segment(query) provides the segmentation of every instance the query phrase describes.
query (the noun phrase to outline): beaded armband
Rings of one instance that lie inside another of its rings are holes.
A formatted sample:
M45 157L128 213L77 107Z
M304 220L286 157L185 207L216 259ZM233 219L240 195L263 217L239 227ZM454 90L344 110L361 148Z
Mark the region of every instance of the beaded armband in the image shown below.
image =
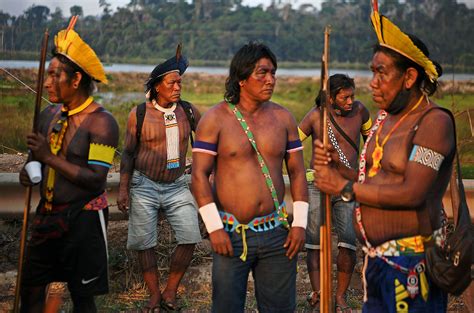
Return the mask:
M439 170L443 161L445 157L439 153L432 150L428 148L417 145L414 145L412 151L410 155L409 161L413 161L418 163L429 167L437 171Z
M89 149L88 164L95 165L103 166L109 168L111 168L115 152L115 148L111 146L95 143L91 143Z

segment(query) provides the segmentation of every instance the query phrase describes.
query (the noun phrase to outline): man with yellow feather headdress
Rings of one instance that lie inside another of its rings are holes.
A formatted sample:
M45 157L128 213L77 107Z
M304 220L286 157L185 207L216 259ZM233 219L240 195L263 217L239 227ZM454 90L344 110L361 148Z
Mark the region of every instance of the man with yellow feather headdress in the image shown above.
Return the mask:
M384 16L379 15L375 0L371 20L378 39L370 66L373 74L370 84L373 100L380 110L360 156L359 172L344 170L344 172L336 170L336 158L331 157L332 153L324 150L320 142L316 143L315 155L316 185L324 192L354 199L358 202L354 217L354 228L366 254L363 273L364 293L364 303L363 312L446 312L447 294L433 284L426 274L425 255L425 245L429 243L442 243L443 206L442 199L450 178L455 150L454 126L450 113L444 111L428 98L437 90L437 81L442 72L441 66L430 58L428 49L417 37L405 34Z
M56 35L52 58L47 69L47 77L44 83L50 101L59 105L47 107L41 114L39 122L39 133L32 133L27 136L27 143L31 153L30 157L42 163L43 180L40 184L41 197L32 226L32 234L28 246L21 285L21 312L42 312L45 301L45 288L51 282L60 281L67 282L74 307L74 312L97 312L93 296L108 293L108 281L106 224L108 219L108 206L105 191L107 174L111 166L118 141L118 126L113 116L94 100L91 94L95 87L94 81L108 83L102 64L95 53L79 36L73 29L78 16L72 18L69 27ZM33 185L24 169L20 175L20 180L23 185Z

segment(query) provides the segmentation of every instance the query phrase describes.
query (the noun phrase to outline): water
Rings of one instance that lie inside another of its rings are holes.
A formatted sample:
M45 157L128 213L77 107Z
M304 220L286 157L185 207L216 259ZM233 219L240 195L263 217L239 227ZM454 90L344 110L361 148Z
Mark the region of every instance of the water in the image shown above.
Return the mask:
M105 65L106 72L125 72L150 73L154 67L153 65L134 64L113 64L109 65ZM318 68L313 69L285 68L281 68L276 71L278 76L316 77L320 77L321 70ZM38 61L8 60L0 60L0 68L37 68L39 63ZM228 75L228 68L222 67L197 67L191 66L187 69L187 73L203 73L211 75ZM369 78L373 74L368 70L336 69L330 69L330 74L339 73L343 73L348 75L351 77L362 77ZM474 73L449 73L445 73L441 78L441 80L451 80L453 79L459 81L474 80Z

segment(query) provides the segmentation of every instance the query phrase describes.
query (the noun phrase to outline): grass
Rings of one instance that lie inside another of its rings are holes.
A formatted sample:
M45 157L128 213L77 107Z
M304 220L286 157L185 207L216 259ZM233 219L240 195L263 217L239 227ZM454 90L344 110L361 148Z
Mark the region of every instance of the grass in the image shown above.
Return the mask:
M26 152L25 136L30 130L35 98L32 92L28 90L3 72L0 72L0 108L2 115L0 122L0 142L3 152L17 151ZM461 83L449 81L443 81L439 91L431 98L440 105L451 109L456 113L458 138L464 178L474 178L474 153L472 137L468 115L464 111L471 108L474 98L474 82L470 81ZM109 78L109 85L101 86L95 97L100 102L115 116L120 128L119 152L123 142L129 112L132 107L144 101L143 84L147 77L147 73L110 73ZM278 77L277 84L272 100L285 106L295 117L296 121L301 121L304 116L314 104L314 98L320 86L319 79L299 77ZM183 98L195 104L202 113L223 99L225 76L189 73L184 75L183 86ZM369 82L368 78L356 78L356 98L365 104L374 118L377 109L373 104L368 86ZM36 71L24 69L10 71L31 87L35 87ZM306 144L305 153L305 164L309 163L311 151L310 144ZM112 94L112 97L105 97L103 93ZM474 111L470 117L474 119Z

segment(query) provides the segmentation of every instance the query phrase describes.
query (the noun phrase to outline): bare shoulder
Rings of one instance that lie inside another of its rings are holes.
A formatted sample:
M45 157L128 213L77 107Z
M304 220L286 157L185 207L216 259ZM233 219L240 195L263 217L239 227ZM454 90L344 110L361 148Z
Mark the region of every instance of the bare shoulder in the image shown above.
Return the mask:
M442 109L436 104L432 103L426 110L430 110L425 114L419 126L420 128L424 128L430 130L437 129L436 133L449 131L452 132L453 130L453 122L451 117L449 113Z
M276 117L280 120L295 121L293 114L286 108L281 105L271 101L269 101L264 104L267 110L271 111L272 114L276 115Z
M96 111L94 111L91 117L94 121L93 123L94 125L98 124L102 124L102 127L107 127L118 128L118 126L117 122L115 118L109 111L102 107L102 106L98 105L98 107Z
M198 129L207 129L212 128L214 129L219 128L222 123L222 119L229 115L228 106L226 102L222 101L212 107L203 114L198 125Z

